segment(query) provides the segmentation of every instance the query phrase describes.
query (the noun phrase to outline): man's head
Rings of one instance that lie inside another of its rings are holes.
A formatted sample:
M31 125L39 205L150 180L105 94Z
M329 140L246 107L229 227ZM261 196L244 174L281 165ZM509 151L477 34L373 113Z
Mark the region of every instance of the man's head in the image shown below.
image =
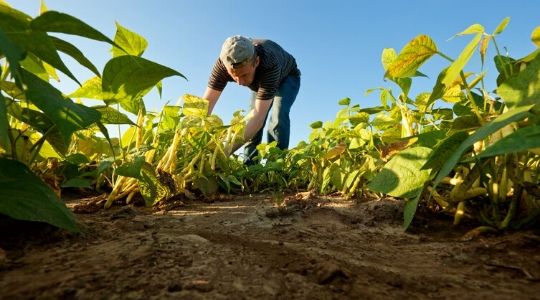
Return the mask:
M220 58L226 67L228 72L231 76L238 84L247 86L253 82L256 68L259 63L259 58L256 54L255 47L250 39L242 36L236 35L226 39L221 49Z

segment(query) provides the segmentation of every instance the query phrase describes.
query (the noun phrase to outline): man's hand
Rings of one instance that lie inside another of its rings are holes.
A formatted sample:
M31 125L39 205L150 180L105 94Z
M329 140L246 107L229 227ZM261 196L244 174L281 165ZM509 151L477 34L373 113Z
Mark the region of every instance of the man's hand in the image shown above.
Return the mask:
M254 103L254 107L250 113L251 117L248 121L245 128L243 140L242 142L235 140L231 146L229 155L233 153L243 145L247 141L251 140L260 129L264 126L264 122L267 114L272 104L273 99L266 100L262 100L256 99Z

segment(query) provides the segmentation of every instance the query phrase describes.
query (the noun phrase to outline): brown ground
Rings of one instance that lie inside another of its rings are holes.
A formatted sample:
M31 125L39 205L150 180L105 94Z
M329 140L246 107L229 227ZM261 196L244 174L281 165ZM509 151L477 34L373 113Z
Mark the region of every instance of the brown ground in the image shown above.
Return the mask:
M463 239L463 229L450 228L446 221L417 218L412 231L406 233L401 229L402 207L398 201L388 199L361 203L299 194L291 198L287 206L278 209L270 196L240 197L207 203L194 201L165 212L129 206L77 215L85 231L81 236L50 229L15 227L0 232L0 299L312 299L382 299L440 298L481 299L540 299L540 232L533 231ZM75 211L82 212L92 206L79 206ZM72 208L81 201L69 203Z

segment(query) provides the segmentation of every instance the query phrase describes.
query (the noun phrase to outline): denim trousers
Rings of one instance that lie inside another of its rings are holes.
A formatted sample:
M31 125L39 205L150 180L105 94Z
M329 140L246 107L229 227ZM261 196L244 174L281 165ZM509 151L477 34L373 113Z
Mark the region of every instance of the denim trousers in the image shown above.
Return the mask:
M255 163L254 159L258 156L258 152L256 148L262 141L264 126L270 114L270 119L268 124L267 139L268 143L275 141L277 142L277 147L281 149L287 149L289 145L290 131L290 110L295 100L300 88L300 76L287 76L281 84L275 96L274 96L272 105L264 120L263 125L253 138L244 145L244 162L249 165ZM251 106L252 110L253 108L256 97L256 93L252 92Z

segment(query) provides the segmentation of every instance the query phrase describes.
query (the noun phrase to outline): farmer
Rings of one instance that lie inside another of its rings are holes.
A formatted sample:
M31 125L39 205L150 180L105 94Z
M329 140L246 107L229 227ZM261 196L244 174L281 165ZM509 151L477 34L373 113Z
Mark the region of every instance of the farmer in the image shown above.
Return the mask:
M206 89L203 97L209 101L209 114L211 114L214 107L226 85L228 81L233 81L252 90L251 110L252 116L247 122L244 134L245 145L244 150L246 164L253 164L258 153L256 146L261 143L265 122L272 107L267 138L268 142L277 141L277 145L281 150L289 147L290 125L289 113L300 88L300 73L294 57L284 50L276 43L270 40L258 39L252 39L237 35L226 39L222 47L221 52L214 66ZM232 147L230 154L240 148L243 144L237 144Z

